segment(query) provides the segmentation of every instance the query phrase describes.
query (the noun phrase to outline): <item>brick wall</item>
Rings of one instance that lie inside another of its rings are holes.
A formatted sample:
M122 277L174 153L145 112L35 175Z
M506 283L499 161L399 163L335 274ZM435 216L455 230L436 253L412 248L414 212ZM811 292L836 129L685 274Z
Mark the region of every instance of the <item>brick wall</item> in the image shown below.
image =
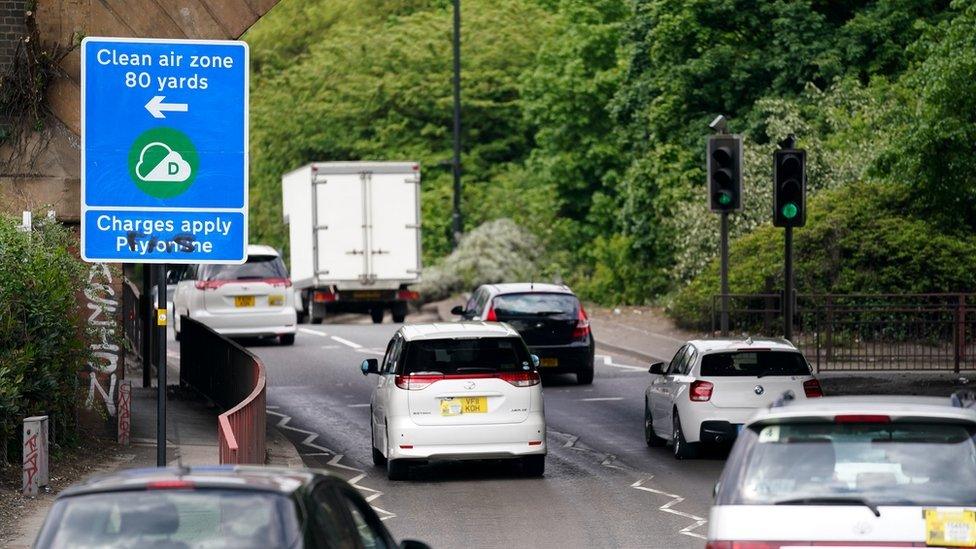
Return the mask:
M8 68L12 62L17 51L18 43L24 36L26 32L25 21L25 13L27 0L0 0L0 72Z

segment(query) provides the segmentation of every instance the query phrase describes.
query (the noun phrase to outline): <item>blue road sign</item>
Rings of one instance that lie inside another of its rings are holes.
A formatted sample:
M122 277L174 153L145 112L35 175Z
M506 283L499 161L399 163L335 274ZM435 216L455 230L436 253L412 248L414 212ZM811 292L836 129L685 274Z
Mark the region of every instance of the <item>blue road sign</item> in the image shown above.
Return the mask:
M247 44L237 41L174 40L87 37L82 42L81 86L82 90L81 255L87 261L148 263L240 263L246 259L248 186L248 89L249 57Z

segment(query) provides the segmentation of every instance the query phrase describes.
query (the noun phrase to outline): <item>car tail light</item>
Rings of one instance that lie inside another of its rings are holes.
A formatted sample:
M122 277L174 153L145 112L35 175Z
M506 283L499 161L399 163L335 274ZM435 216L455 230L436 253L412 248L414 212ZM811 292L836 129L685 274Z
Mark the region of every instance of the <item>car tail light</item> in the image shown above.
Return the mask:
M494 322L498 320L495 311L493 304L489 306L489 309L486 315L484 320Z
M192 482L183 480L163 480L159 481L155 481L151 482L146 485L147 490L177 489L191 489L195 486Z
M811 379L803 382L803 387L805 394L806 398L812 398L823 397L823 393L821 385L817 379Z
M836 423L890 423L891 419L889 415L865 414L849 414L847 415L839 415L835 416L834 421Z
M541 383L541 377L537 372L529 371L522 371L520 372L504 372L497 375L497 377L517 387L527 387L536 385Z
M293 282L288 278L266 278L256 282L262 282L270 285L276 287L291 287Z
M330 290L318 290L313 293L313 301L319 303L323 303L334 302L338 300L338 295Z
M706 545L706 549L780 549L784 545L779 542L757 541L709 541Z
M580 305L578 313L577 323L572 334L573 339L578 340L585 340L590 333L590 322L584 308Z
M712 395L713 389L713 383L701 380L697 380L691 383L689 395L691 401L702 402L709 401Z
M426 388L435 382L446 378L441 374L421 374L419 375L395 375L395 385L399 388L407 390L421 390Z
M219 288L230 281L226 280L197 280L195 283L195 288L199 290L215 290Z
M540 440L537 440L533 441L529 441L528 444L530 446L538 446L542 444L542 441Z
M421 298L419 292L407 290L401 290L397 292L397 300L406 301L417 301Z

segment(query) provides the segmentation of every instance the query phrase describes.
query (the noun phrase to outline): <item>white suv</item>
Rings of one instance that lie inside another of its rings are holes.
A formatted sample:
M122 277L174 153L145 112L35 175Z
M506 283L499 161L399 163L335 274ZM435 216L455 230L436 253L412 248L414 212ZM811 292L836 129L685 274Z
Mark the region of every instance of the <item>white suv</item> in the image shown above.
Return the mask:
M178 341L180 337L180 319L182 314L201 322L218 332L227 336L248 337L275 336L285 345L293 345L296 331L296 311L294 307L294 294L286 268L277 251L268 246L248 245L246 263L239 265L210 264L190 266L184 273L176 288L173 298L174 317L174 331Z
M388 478L395 481L407 477L409 464L434 460L521 459L524 473L530 476L543 476L547 449L543 396L537 362L517 332L504 323L463 322L403 326L391 339L382 362L370 358L361 364L363 374L378 374L378 380L371 397L371 445L374 464L387 467Z
M871 548L915 547L973 547L976 542L976 412L955 399L924 397L879 396L875 397L831 397L803 402L790 402L761 411L749 421L736 442L716 489L716 498L710 514L707 549L780 549L819 546Z
M648 371L655 376L645 393L644 433L647 446L672 445L675 457L679 459L694 457L701 443L724 444L733 442L744 422L758 409L767 406L787 392L797 399L803 399L822 396L822 389L802 354L788 341L781 339L749 339L714 339L690 341L680 348L668 365L662 362L653 364Z

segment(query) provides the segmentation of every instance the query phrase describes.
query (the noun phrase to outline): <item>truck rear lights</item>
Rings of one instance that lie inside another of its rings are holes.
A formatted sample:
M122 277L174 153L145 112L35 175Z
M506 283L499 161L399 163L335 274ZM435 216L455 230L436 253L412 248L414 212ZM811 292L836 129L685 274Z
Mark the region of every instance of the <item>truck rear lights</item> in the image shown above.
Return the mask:
M812 398L823 397L823 393L821 385L817 379L811 379L803 382L803 386L806 398Z
M318 290L313 293L313 301L319 303L325 303L334 302L338 300L338 295L329 290Z
M871 414L844 414L846 415L835 415L834 422L839 424L856 423L890 423L891 419L889 415Z
M695 380L690 387L689 396L691 401L700 402L709 401L712 395L714 385L710 382L699 380Z
M590 322L586 313L581 304L578 310L577 322L572 334L573 340L585 340L591 331L590 326Z
M407 290L399 290L397 293L397 300L404 301L418 301L420 298L420 293L415 291Z

